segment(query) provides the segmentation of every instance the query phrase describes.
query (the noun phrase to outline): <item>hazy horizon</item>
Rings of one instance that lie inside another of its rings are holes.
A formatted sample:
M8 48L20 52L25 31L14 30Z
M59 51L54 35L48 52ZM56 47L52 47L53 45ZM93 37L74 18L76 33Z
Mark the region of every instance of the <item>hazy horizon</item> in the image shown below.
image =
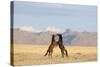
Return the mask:
M21 28L29 30L37 31L50 30L61 32L67 30L65 29L70 29L76 31L82 31L93 32L97 32L97 7L95 6L80 5L76 5L62 4L52 3L48 3L32 2L18 1L14 1L14 27L17 28Z

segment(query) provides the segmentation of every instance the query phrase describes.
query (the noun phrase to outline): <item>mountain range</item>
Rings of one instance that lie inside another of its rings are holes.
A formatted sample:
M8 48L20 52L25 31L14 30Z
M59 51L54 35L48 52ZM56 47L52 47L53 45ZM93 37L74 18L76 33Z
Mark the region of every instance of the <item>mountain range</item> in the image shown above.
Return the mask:
M31 32L22 30L18 28L16 28L15 30L14 28L13 34L14 32L13 39L14 37L13 41L14 39L14 44L32 44L33 45L38 44L43 45L47 45L51 43L51 40L52 34L56 34L56 32L49 31L41 32ZM83 46L96 46L97 44L97 33L95 32L84 32L70 31L66 30L68 31L66 31L62 33L61 33L63 37L63 44L65 45L78 46L76 45Z

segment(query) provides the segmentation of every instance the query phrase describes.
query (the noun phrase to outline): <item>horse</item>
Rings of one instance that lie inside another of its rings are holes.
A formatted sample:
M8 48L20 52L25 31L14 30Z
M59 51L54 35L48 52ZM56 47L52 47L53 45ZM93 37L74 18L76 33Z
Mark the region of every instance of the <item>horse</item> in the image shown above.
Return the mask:
M52 40L50 46L49 46L47 51L45 55L43 56L49 55L47 56L52 56L53 52L53 49L58 46L59 46L59 47L61 51L62 56L63 58L65 54L68 58L68 53L63 44L63 42L62 35L60 34L53 35L55 34L52 35ZM59 40L56 40L55 37L58 36L59 38Z

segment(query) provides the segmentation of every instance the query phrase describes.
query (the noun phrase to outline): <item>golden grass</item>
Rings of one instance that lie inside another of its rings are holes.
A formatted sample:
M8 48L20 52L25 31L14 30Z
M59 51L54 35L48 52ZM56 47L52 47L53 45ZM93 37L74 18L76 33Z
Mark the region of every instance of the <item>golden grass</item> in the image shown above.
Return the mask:
M15 44L14 47L14 65L30 65L45 64L50 64L65 63L77 62L92 61L96 61L97 58L96 47L79 46L66 46L66 48L68 51L69 57L66 57L62 58L61 55L60 51L58 47L54 49L54 52L52 57L44 56L45 52L46 54L46 50L47 50L49 45L26 45L22 44L18 45L20 44Z

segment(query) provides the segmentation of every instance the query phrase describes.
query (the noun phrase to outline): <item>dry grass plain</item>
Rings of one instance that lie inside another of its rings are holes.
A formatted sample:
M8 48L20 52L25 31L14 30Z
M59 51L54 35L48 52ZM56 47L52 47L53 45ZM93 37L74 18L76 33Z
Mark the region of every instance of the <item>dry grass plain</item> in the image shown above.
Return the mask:
M65 46L68 51L69 57L66 57L62 58L61 55L59 48L57 46L54 50L54 52L52 57L44 56L44 54L45 54L47 50L49 45L31 45L27 44L29 45L19 44L15 44L14 47L14 65L35 65L40 64L38 65L43 64L50 64L65 63L79 62L92 61L96 61L97 59L97 55L96 51L97 53L96 49L97 50L95 46L94 47L92 46L93 47L85 46Z

